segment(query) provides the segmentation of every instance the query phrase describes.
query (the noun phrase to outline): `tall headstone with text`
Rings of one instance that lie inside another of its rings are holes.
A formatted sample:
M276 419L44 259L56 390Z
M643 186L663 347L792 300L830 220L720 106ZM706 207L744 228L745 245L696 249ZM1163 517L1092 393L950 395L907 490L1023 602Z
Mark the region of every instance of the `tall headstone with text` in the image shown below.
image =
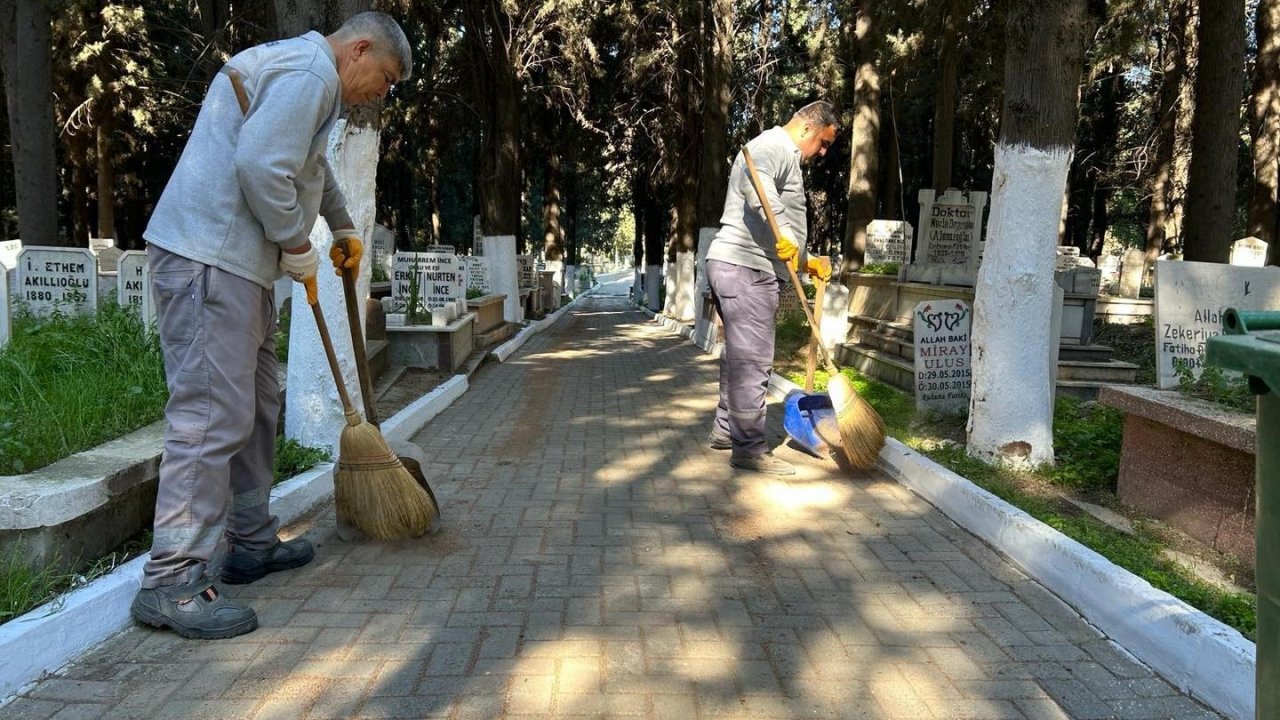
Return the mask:
M383 225L374 224L370 243L372 267L381 268L382 272L389 278L391 277L391 259L395 252L395 236L393 231Z
M966 193L951 188L937 198L934 191L926 189L919 192L920 214L915 262L904 267L899 275L906 281L967 286L974 286L982 252L982 221L987 199L987 193L975 191Z
M393 255L392 312L409 312L410 304L416 302L413 306L415 312L444 308L466 296L459 293L463 276L459 258L453 254L422 252L400 252Z
M1256 237L1250 236L1236 241L1232 244L1230 254L1230 264L1235 266L1258 267L1266 266L1268 247L1268 243Z
M489 258L481 256L469 256L464 259L466 270L468 288L486 294L492 293L491 270Z
M98 290L98 275L96 257L86 248L28 247L23 249L18 259L16 296L36 314L45 315L59 310L65 312L92 312L97 308Z
M913 232L912 226L905 221L873 220L868 224L866 232L866 246L864 256L864 264L904 264L910 261Z
M1170 390L1178 385L1178 370L1183 367L1197 377L1203 369L1207 339L1222 333L1223 314L1228 307L1240 310L1271 310L1280 307L1280 267L1244 267L1215 263L1162 260L1155 263L1155 320L1158 387Z
M128 251L122 253L118 261L118 271L116 279L117 301L122 307L132 308L141 313L145 297L151 291L145 284L144 272L147 265L147 257L144 251Z
M519 287L522 290L537 288L536 268L534 259L532 255L520 255L516 256Z
M915 391L917 409L945 412L962 412L967 410L971 388L970 341L971 311L964 301L940 299L920 302L913 312L915 352Z
M116 247L115 238L89 238L89 249L97 260L99 273L113 273L118 271L118 261L122 251Z

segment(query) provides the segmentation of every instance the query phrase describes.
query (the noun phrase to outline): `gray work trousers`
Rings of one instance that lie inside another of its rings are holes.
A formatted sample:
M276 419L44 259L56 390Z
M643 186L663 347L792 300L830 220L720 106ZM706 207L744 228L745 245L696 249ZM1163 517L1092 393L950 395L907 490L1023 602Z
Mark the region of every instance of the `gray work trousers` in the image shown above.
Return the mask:
M781 284L774 273L714 260L707 260L707 277L724 328L725 340L720 359L719 402L715 419L715 431L732 439L734 455L755 456L769 451L766 435L766 400L768 383L773 364L775 344L775 317L778 309Z
M272 291L233 274L151 246L147 250L169 395L151 554L144 568L143 587L149 588L188 582L204 575L217 576L228 540L253 551L274 545L279 521L269 514L268 504L273 478L274 445L280 403L275 348L276 310Z

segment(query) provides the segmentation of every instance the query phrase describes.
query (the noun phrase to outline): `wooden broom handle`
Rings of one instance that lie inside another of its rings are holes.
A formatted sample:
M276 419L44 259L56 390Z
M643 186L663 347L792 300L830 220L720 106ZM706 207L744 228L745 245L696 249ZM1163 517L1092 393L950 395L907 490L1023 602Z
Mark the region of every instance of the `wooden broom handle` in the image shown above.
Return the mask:
M350 416L356 412L353 407L345 386L342 375L318 299L318 290L316 276L310 276L303 281L306 291L308 303L312 309L319 335L326 353L327 359L332 373L346 414Z
M367 364L366 347L357 300L356 289L358 268L342 267L341 274L352 343L360 386L364 403L365 419L377 428L379 424L375 412L371 379ZM350 243L344 238L336 242L346 257L350 257Z
M839 374L837 370L821 340L820 331L805 296L796 271L789 262L783 262L788 270L794 288L799 298L801 306L809 322L812 336L817 340L817 345L828 372L832 375ZM776 244L781 237L781 233L765 192L748 149L744 145L742 152L752 185L760 202Z

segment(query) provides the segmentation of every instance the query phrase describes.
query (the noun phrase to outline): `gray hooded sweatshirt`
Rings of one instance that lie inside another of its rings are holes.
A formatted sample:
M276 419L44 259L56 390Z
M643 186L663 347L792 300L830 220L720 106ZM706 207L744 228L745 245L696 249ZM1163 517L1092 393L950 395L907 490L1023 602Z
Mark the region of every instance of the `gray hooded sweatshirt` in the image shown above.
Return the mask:
M331 228L351 223L345 199L325 160L328 138L341 110L341 87L332 50L322 34L310 32L302 36L255 46L234 56L226 65L240 72L250 103L248 113L243 115L228 76L220 72L212 81L186 146L143 234L147 241L170 252L221 269L269 288L280 275L278 264L281 248L297 248L306 242L318 215L323 214Z

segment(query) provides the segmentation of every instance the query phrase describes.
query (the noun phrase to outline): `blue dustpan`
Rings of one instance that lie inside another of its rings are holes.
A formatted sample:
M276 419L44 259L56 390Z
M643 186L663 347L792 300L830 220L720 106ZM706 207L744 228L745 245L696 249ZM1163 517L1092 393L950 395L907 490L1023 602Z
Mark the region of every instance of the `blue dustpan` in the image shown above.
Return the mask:
M783 427L789 437L808 453L820 458L828 458L838 444L838 428L832 403L830 397L824 393L806 393L794 389L784 399Z

